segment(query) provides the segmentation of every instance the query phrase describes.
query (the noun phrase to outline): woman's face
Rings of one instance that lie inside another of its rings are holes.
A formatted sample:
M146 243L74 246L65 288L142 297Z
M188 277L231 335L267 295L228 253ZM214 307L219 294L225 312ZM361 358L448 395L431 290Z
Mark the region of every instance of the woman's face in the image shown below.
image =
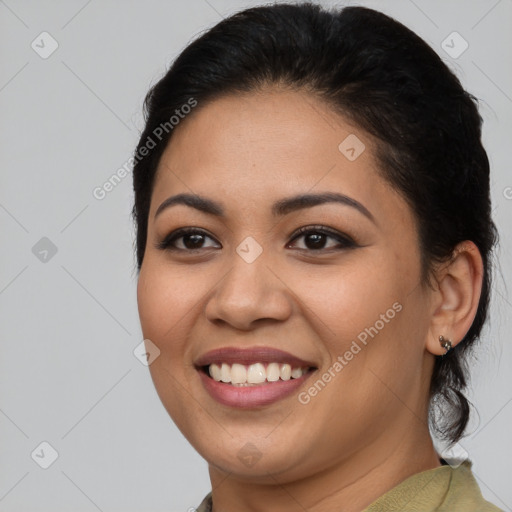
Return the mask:
M420 284L420 256L414 216L404 200L378 174L373 142L365 132L348 124L321 102L304 93L270 89L265 92L224 97L197 109L179 124L160 162L150 206L147 244L138 284L138 303L143 336L161 351L149 368L162 403L183 434L212 467L243 477L264 481L268 474L280 475L280 482L300 478L356 457L378 462L385 459L411 431L425 429L428 387L433 358L424 350L430 327L428 290ZM191 196L188 204L180 200L156 212L165 200L179 194ZM339 201L314 200L315 195L338 194ZM168 236L183 228L195 228L193 233ZM246 381L246 372L253 383L249 386L234 385ZM301 196L314 196L307 200L291 200ZM156 248L167 239L167 248Z

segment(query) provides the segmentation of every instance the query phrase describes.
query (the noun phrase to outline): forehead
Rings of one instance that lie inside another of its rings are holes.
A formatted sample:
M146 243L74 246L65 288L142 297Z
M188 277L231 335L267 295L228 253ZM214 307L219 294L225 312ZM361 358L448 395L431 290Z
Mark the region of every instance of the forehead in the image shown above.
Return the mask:
M205 105L200 104L177 128L166 151L180 160L214 165L218 162L224 166L235 162L241 172L247 170L247 165L241 165L242 161L255 167L260 161L275 169L280 168L285 171L298 160L325 159L329 158L335 163L341 155L338 147L343 138L358 131L361 138L361 131L349 125L325 104L304 92L275 89L269 89L264 91L224 96ZM369 137L363 136L367 143L371 143ZM302 171L295 164L296 172Z
M275 89L225 96L204 105L199 104L190 116L181 121L162 156L157 174L151 209L155 210L168 195L181 192L196 193L228 201L233 205L261 207L265 203L273 202L285 196L307 192L334 191L351 196L362 203L369 202L376 210L390 208L390 202L401 200L379 175L373 139L362 130L350 124L325 103L305 92Z

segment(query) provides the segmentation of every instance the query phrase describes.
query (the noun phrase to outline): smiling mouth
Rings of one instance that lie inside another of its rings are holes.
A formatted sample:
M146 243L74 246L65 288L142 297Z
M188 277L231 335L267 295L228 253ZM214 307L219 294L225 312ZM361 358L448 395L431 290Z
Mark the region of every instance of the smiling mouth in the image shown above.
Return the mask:
M287 363L270 362L270 363L258 362L253 364L227 363L223 363L211 364L199 367L199 370L203 372L213 380L237 387L249 387L267 385L277 382L298 379L316 370L316 367L301 366L292 366Z

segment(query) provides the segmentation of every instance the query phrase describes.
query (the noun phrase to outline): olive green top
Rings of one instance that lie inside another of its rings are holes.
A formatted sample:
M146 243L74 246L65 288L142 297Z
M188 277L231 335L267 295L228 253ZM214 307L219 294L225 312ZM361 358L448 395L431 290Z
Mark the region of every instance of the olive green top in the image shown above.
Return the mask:
M457 467L446 465L412 475L383 495L361 512L505 512L484 499L471 470L472 462L467 460ZM212 506L211 491L204 499L196 512L212 512Z

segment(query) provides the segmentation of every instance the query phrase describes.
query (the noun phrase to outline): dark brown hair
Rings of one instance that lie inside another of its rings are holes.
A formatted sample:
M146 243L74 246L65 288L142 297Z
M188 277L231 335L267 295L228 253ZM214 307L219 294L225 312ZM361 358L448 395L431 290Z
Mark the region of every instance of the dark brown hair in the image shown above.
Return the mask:
M455 442L464 434L470 415L469 403L462 392L467 384L466 359L480 333L488 312L491 272L490 257L498 235L491 217L488 158L481 142L481 120L475 98L469 94L433 49L404 25L377 11L359 6L329 11L315 4L298 4L278 4L247 9L221 21L186 47L163 77L148 93L145 100L145 127L136 150L133 177L135 197L133 215L137 228L137 264L140 271L145 252L149 208L155 174L161 156L173 133L172 125L164 134L160 127L193 98L200 107L224 94L258 90L264 86L278 83L312 92L348 119L374 136L380 146L377 153L383 176L406 200L414 212L418 226L425 283L429 282L434 263L450 260L457 243L472 240L480 250L484 266L482 294L474 321L463 340L446 355L437 357L431 381L429 420L440 437ZM158 143L143 159L139 152L156 131L160 134ZM433 416L438 405L443 412L439 419Z

